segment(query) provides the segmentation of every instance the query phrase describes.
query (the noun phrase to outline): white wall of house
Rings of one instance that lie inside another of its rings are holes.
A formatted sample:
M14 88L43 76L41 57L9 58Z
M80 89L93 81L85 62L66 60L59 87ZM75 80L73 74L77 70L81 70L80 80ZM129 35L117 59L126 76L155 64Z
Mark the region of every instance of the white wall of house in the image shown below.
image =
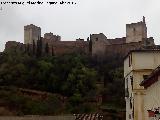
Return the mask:
M144 98L144 104L145 104L144 108L145 116L145 120L150 120L148 116L148 111L146 110L151 110L152 108L156 108L160 107L160 77L159 75L158 79L159 80L146 89L146 93L145 91L146 94Z
M134 120L144 120L144 94L145 96L144 90L145 92L144 87L139 85L144 78L144 75L149 75L152 71L154 69L158 66L160 65L160 51L134 51L129 54L124 61L124 71L125 85L125 89L127 89L128 87L129 96L125 97L126 101L126 120L132 120L134 117ZM130 105L130 101L133 105L131 109ZM133 89L132 86L132 82L131 78L133 78ZM133 118L130 118L131 115L133 115ZM131 98L131 101L130 100Z

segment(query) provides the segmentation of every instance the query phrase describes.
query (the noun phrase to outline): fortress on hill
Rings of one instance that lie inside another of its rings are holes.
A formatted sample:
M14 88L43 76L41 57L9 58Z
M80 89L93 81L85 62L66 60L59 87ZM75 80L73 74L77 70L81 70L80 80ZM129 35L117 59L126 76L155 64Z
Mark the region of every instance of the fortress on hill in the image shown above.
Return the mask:
M126 24L126 36L121 38L109 39L102 33L96 34L90 34L90 37L87 38L87 40L81 39L80 38L75 40L76 41L62 41L60 36L59 35L55 35L52 33L45 33L43 37L41 37L41 28L36 26L32 24L25 26L24 27L24 43L20 43L15 41L9 41L7 42L5 47L5 51L26 51L26 49L31 52L37 47L39 42L37 41L41 41L42 51L43 55L47 52L48 55L59 55L73 53L80 53L89 54L95 57L103 57L109 54L119 54L123 56L127 54L130 50L140 49L149 48L153 48L157 47L155 46L153 37L147 37L147 29L145 21L145 17L144 16L142 21L136 23ZM46 48L47 46L48 50L46 52Z

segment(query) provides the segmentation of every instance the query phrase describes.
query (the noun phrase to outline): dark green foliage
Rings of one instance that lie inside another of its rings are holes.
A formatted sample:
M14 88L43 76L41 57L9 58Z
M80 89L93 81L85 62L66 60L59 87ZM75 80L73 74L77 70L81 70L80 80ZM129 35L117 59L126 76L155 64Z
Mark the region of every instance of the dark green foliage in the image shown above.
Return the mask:
M30 51L30 46L31 45L27 44L27 50L26 50L28 54Z
M54 56L55 55L53 45L52 48L52 56Z
M38 58L42 56L42 37L40 37L37 41L37 46L36 55Z
M45 46L45 52L47 56L49 53L49 46L47 42Z
M59 93L64 95L67 96L72 96L77 90L80 94L85 95L85 91L90 91L88 90L96 89L95 86L97 75L96 71L92 68L90 68L84 64L87 62L82 56L78 55L67 55L56 57L46 57L37 59L26 54L4 54L1 58L2 61L0 65L0 79L1 85L14 85L16 86L29 88L47 91L55 93Z
M0 91L0 96L1 100L0 100L2 104L6 106L12 111L16 111L16 115L53 115L59 113L62 108L61 102L60 102L59 98L55 97L56 96L51 96L47 99L42 101L38 100L31 99L30 97L23 96L22 94L18 94L17 90L10 89L6 90L4 90L4 89Z
M95 106L87 101L94 100L97 94L102 94L104 99L103 100L103 104L109 103L117 107L117 106L122 108L124 107L124 91L123 72L121 59L118 55L109 57L104 62L98 62L93 59L89 57L84 55L74 54L59 56L41 57L42 45L41 40L38 40L37 45L37 49L38 53L35 57L27 54L21 53L3 53L0 57L0 86L13 86L44 91L60 94L67 97L68 99L66 107L66 111L71 113L76 112L89 112L97 110ZM21 112L30 114L34 113L45 114L50 114L45 112L47 108L48 109L53 109L48 107L46 103L40 102L29 101L26 103L19 103L27 105ZM97 89L96 82L104 82L105 88ZM22 106L18 106L15 102L23 101L23 98L13 97L17 98L13 101L19 110ZM55 99L47 102L51 104L57 108L58 100ZM31 110L30 106L34 106L32 110ZM56 113L55 109L53 111ZM118 106L119 104L122 106Z
M89 40L89 51L92 52L92 40Z
M35 55L36 51L35 39L34 41L33 39L33 48L32 52L33 50L33 55Z

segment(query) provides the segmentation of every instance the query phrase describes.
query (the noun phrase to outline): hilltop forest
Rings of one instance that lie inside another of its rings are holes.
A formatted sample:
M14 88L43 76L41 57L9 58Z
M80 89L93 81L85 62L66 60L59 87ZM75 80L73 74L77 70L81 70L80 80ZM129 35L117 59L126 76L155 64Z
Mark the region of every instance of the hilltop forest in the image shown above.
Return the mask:
M123 65L122 58L118 55L108 55L104 61L99 61L87 55L81 54L69 54L57 56L36 56L25 53L17 52L3 52L0 56L0 111L0 115L38 115L50 115L61 114L84 113L91 113L100 111L104 109L124 109L125 105L124 96ZM52 94L48 98L43 100L39 99L34 99L19 92L19 88L23 89L41 91ZM97 96L102 96L102 101L95 104L94 100L95 100ZM62 97L66 99L63 102L60 98Z

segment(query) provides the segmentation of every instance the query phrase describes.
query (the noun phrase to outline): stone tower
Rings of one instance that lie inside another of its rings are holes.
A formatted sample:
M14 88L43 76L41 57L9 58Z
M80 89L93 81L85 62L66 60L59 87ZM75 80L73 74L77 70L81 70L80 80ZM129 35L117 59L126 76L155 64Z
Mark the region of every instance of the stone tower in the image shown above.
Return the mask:
M126 24L126 43L137 42L144 41L142 40L147 38L147 29L145 21L145 17L143 17L143 21L136 23Z
M106 36L102 33L98 33L100 34L92 34L90 35L90 39L92 42L92 56L100 57L104 56L106 47L106 45L110 45L109 41L108 41Z
M36 26L32 24L25 26L24 27L24 44L32 44L34 39L35 43L38 43L35 41L37 41L40 36L41 38L41 28Z
M61 36L57 35L53 35L53 33L49 32L51 33L46 33L44 34L44 38L49 40L56 41L61 41Z

